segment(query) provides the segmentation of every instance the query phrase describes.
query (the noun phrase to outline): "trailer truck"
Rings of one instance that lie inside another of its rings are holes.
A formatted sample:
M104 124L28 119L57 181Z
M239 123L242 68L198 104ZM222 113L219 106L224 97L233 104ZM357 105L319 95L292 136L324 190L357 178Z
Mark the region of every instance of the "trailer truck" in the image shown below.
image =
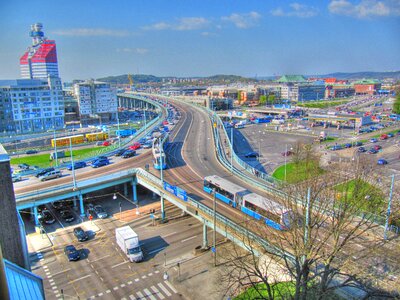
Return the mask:
M125 254L131 262L140 262L143 258L143 253L141 249L138 236L130 226L123 226L125 227L116 228L116 241L118 245Z

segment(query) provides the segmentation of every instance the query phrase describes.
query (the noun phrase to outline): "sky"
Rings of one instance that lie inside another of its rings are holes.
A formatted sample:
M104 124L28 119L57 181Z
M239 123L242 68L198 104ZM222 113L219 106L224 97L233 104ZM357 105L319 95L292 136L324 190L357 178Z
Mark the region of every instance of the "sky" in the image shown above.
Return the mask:
M66 1L48 0L35 1L13 0L0 0L0 25L3 29L0 35L0 79L15 79L20 77L19 58L31 43L29 35L30 25L40 21L43 25L43 31L48 38L56 41L60 75L63 80L84 79L126 74L149 74L159 76L174 76L181 77L229 74L254 77L288 74L325 74L335 72L381 71L400 71L400 0L312 0L308 1L262 0L73 0Z

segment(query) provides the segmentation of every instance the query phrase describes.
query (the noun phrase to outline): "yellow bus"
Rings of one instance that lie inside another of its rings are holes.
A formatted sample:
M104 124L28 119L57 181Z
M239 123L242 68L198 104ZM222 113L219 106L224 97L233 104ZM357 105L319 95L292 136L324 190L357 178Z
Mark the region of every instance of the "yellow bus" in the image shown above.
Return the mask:
M99 141L106 140L108 138L108 134L103 132L98 132L94 133L90 133L86 134L86 138L88 142Z
M59 146L68 146L70 143L71 140L71 144L80 144L85 142L84 136L82 135L76 135L74 136L64 137L55 139L51 139L51 145L53 148L56 144L57 148Z

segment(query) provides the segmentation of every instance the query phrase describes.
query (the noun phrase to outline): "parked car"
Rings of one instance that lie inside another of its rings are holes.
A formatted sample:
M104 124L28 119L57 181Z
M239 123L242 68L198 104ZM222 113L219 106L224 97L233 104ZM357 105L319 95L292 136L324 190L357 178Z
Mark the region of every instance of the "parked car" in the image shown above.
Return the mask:
M107 212L104 209L101 205L95 205L93 209L97 216L97 218L102 219L107 218L108 216Z
M394 137L394 134L393 133L389 133L387 134L388 138L390 138Z
M347 143L343 146L346 148L351 148L352 146L352 144L351 143Z
M367 153L371 154L375 154L379 152L373 148L372 148L370 149L369 149Z
M74 228L73 232L78 241L81 242L88 240L89 237L87 233L80 227L75 227L77 228Z
M129 146L129 149L132 150L136 150L140 148L141 146L142 145L138 142L135 142L133 145Z
M76 261L80 259L80 255L78 250L72 245L67 245L64 249L64 253L67 257L69 261Z
M355 143L355 146L358 147L363 145L363 143L359 141Z
M34 154L38 153L38 151L33 149L29 149L31 150L28 150L24 153L29 154Z
M371 138L370 141L372 143L376 143L378 140L375 138Z
M51 212L47 210L43 210L39 216L39 220L41 223L48 224L53 224L55 222L55 218L54 217L51 213Z
M47 168L39 170L39 172L37 172L35 176L38 178L41 176L45 175L47 173L56 170L52 167L48 168Z
M57 210L62 209L64 206L63 201L55 201L51 203L52 207Z
M116 155L117 157L122 155L127 149L120 149L115 153L115 157Z
M143 144L143 148L145 149L149 149L152 148L152 142L147 142Z
M359 147L357 151L360 153L363 153L367 151L364 147Z
M24 170L28 170L30 167L31 166L25 163L22 163L18 165L19 168Z
M71 222L75 220L75 217L70 210L63 210L59 212L61 213L60 214L62 218L63 218L65 222Z
M293 154L293 152L289 150L287 151L285 151L280 154L283 156L289 156Z
M102 145L105 146L110 146L111 145L109 141L104 141Z
M62 177L62 175L61 171L57 170L52 171L48 172L41 176L39 176L39 180L44 181L52 179L56 179L57 178Z
M73 164L74 169L77 169L82 168L87 166L86 162L82 161L80 162L74 162L74 166ZM69 170L72 170L72 164L71 164L67 166L68 171Z
M387 160L386 160L382 158L380 158L379 160L378 158L377 164L380 165L384 165L388 164Z
M379 145L374 145L373 148L378 151L379 150L383 148Z
M95 161L91 164L92 168L96 168L107 165L109 164L109 160L99 159L101 160L97 160Z
M146 138L142 137L144 138L140 138L138 142L141 144L142 144L146 142Z
M13 174L12 177L12 182L17 182L22 181L22 179L21 175L15 174Z
M257 152L251 151L253 152L249 152L245 154L245 157L248 158L255 158L259 157L259 154Z
M331 147L330 150L334 151L339 150L343 149L342 148L342 146L340 145L335 145Z
M132 157L136 155L136 151L134 150L127 150L122 154L122 158L128 158Z

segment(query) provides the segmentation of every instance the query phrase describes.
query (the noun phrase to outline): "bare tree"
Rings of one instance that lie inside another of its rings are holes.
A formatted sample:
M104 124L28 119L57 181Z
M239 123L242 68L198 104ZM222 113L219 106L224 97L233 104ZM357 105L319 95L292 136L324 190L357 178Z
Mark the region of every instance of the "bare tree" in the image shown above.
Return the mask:
M329 170L321 170L318 163L319 158L314 155L310 147L298 147L295 151L296 158L292 161L301 165L297 169L302 180L294 184L288 184L281 187L285 193L284 199L280 199L282 205L292 212L291 225L288 230L279 231L247 217L243 223L246 228L266 240L272 247L285 250L286 256L259 245L249 236L243 237L242 242L248 250L245 254L232 245L233 250L224 251L226 260L221 277L232 292L251 286L259 293L258 299L273 299L278 295L295 299L326 299L336 290L348 287L357 287L365 289L364 297L383 295L395 295L400 288L400 280L390 282L393 286L381 291L375 287L385 285L387 278L380 278L371 271L373 259L383 255L395 245L400 248L397 243L397 236L391 236L388 242L384 240L382 228L376 221L376 216L384 216L386 211L385 204L387 197L371 183L376 181L371 175L370 165L359 159L346 165L331 165ZM291 283L284 285L277 285L276 268L289 277ZM388 264L394 271L398 270L396 258ZM287 288L290 284L294 290L293 297L288 293ZM266 256L273 260L261 259ZM260 252L265 255L260 257Z

